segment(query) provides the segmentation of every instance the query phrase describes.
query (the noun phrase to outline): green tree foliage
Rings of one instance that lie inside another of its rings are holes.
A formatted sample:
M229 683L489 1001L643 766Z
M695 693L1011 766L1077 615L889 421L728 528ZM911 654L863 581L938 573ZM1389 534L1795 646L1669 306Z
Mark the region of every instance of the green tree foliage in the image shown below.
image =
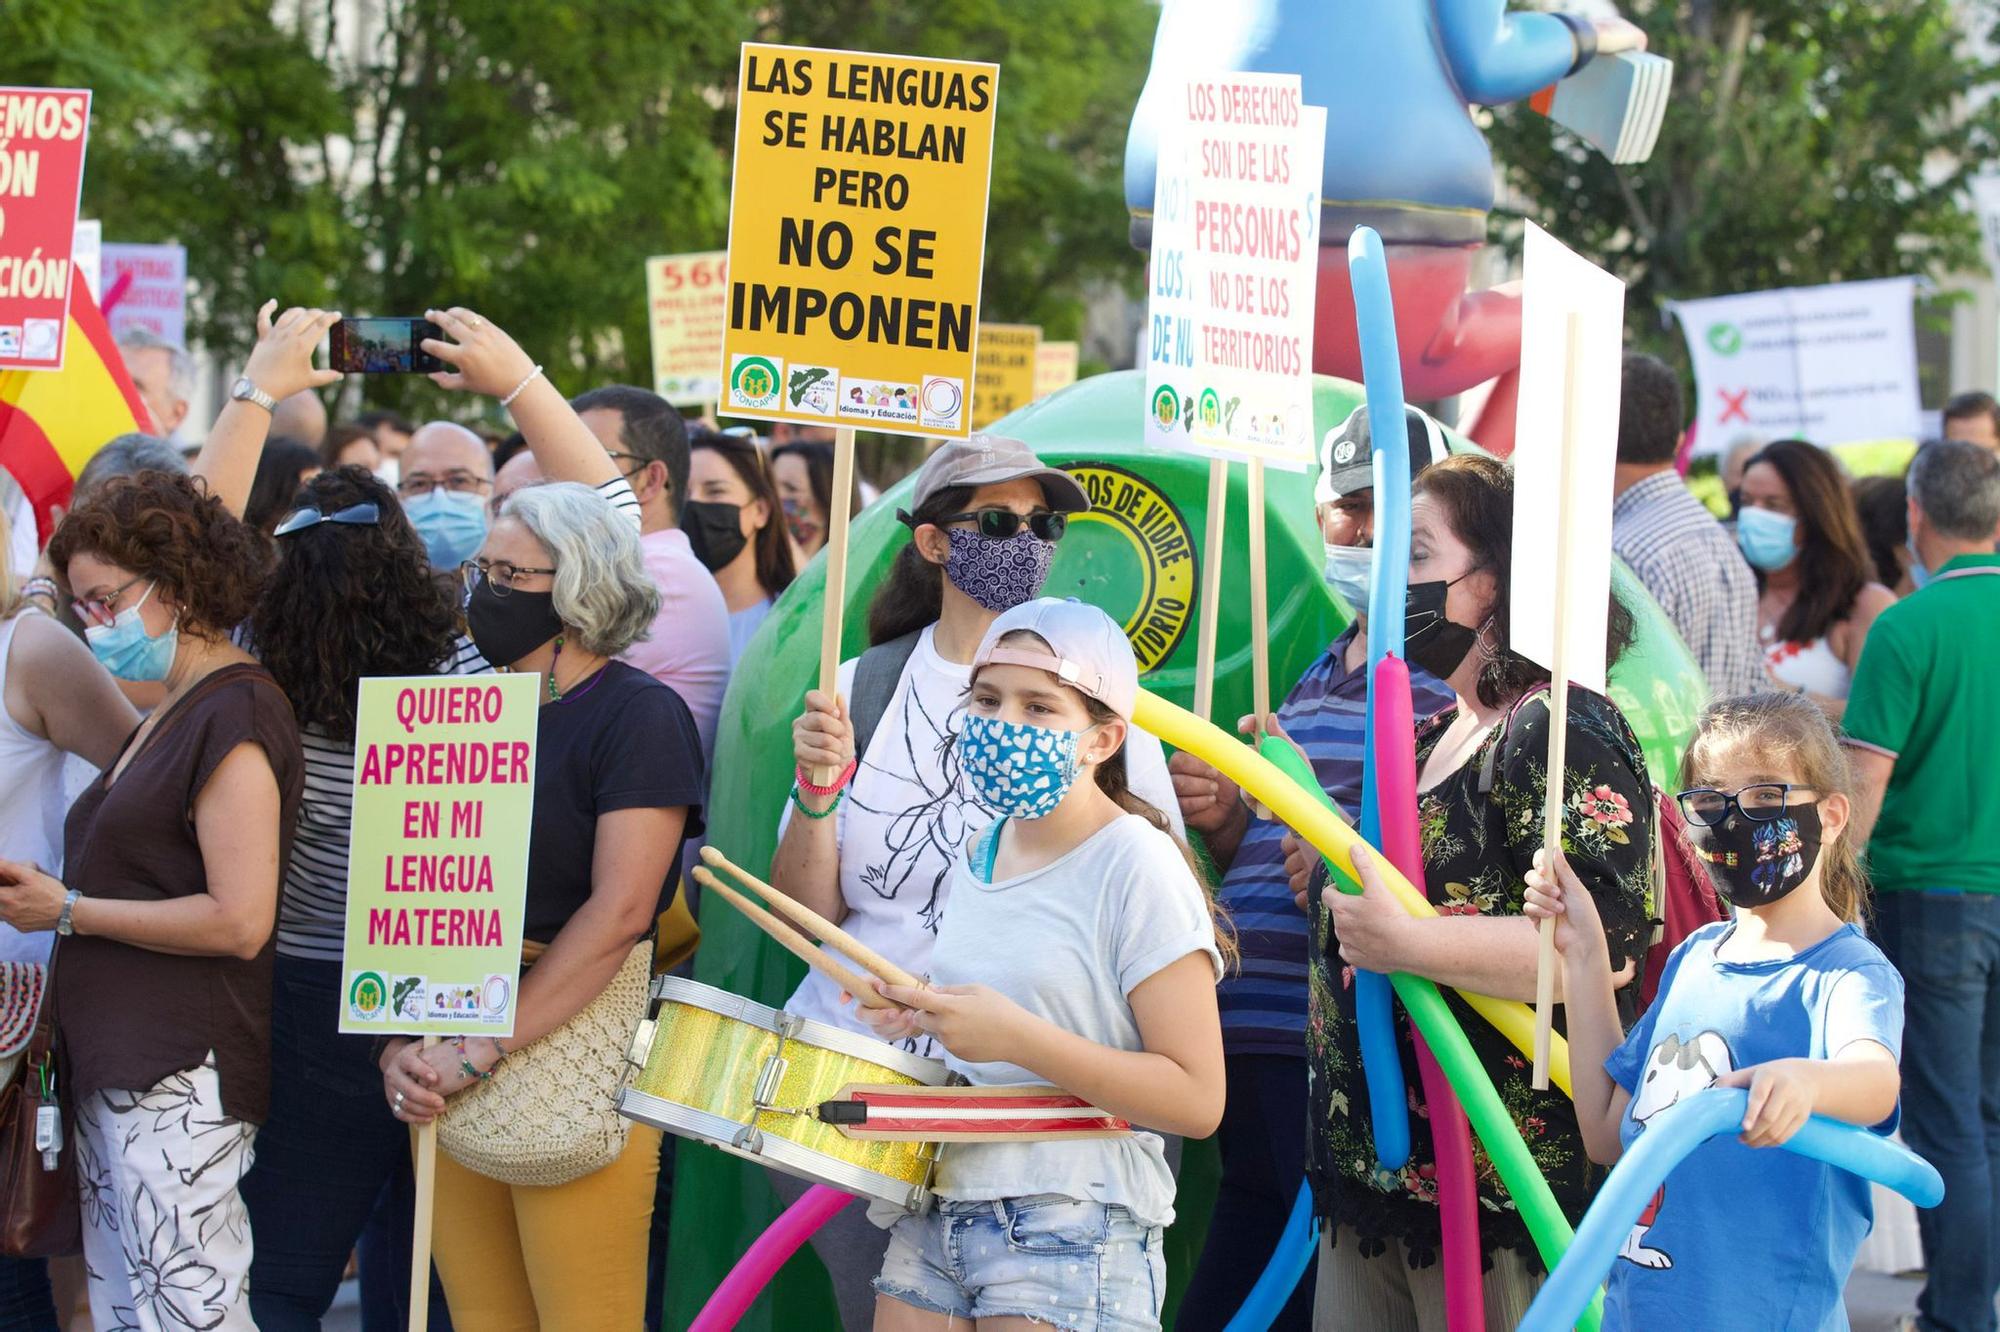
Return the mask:
M43 0L0 7L0 82L92 86L96 94L83 209L115 240L183 243L199 296L190 336L229 355L247 347L250 311L266 296L369 314L416 314L432 304L472 306L519 335L566 389L649 377L642 261L647 255L719 247L725 242L739 42L749 39L991 60L1003 64L986 289L989 316L1046 323L1052 336L1074 336L1087 283L1109 277L1136 283L1139 264L1126 246L1120 178L1125 118L1144 76L1154 11L1135 0L947 0L919 6L864 0L748 4L735 0L389 0L361 7L328 0ZM383 378L368 385L370 400L417 408L436 401L423 380Z
M1629 330L1640 343L1678 347L1659 317L1663 300L1915 273L1935 277L1978 263L1977 229L1962 205L1966 179L1983 168L2000 141L2000 102L1989 100L2000 74L1972 45L1989 34L1992 7L1941 0L1628 0L1623 11L1647 30L1651 49L1675 61L1674 90L1658 145L1647 164L1615 168L1523 105L1496 115L1491 137L1508 183L1526 201L1526 214L1627 280ZM1496 234L1509 235L1514 219L1496 215Z

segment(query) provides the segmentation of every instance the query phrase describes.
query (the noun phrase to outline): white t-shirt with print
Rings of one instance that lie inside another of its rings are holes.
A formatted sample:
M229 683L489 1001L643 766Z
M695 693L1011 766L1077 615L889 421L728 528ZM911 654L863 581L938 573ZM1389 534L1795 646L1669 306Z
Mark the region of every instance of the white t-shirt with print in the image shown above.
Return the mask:
M969 666L945 661L933 647L934 625L923 630L835 817L840 849L839 885L848 913L840 925L861 942L917 976L928 974L937 931L945 913L953 864L969 835L993 821L994 814L978 803L962 781L956 749L956 722L969 680ZM1185 835L1158 739L1133 727L1125 747L1131 791L1168 815L1177 836ZM784 1007L792 1014L868 1035L874 1034L841 999L838 985L812 970ZM858 658L840 666L838 686L841 697L850 700ZM904 1046L927 1057L942 1057L927 1036L918 1036ZM787 801L780 831L793 814Z

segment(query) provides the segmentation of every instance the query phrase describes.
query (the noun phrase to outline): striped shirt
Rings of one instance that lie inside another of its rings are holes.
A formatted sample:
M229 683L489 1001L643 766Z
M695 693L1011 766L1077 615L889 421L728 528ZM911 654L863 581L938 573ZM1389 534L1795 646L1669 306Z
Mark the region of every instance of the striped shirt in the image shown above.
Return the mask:
M300 739L305 762L305 784L295 839L286 874L278 921L277 952L286 956L339 962L342 958L348 883L355 751L353 739L336 739L317 726L301 726ZM490 673L493 669L468 638L461 635L454 654L438 666L439 674L464 675ZM641 507L624 477L615 477L596 488L614 508L639 527Z
M1730 535L1700 501L1694 497L1671 468L1640 481L1617 497L1613 505L1613 547L1662 607L1705 674L1713 697L1731 697L1769 688L1758 633L1758 590L1754 575Z
M1218 987L1225 1048L1227 1054L1275 1054L1304 1058L1307 1009L1307 916L1297 907L1284 869L1282 843L1287 830L1281 821L1252 819L1218 893L1236 930L1241 966ZM1307 669L1277 712L1281 727L1307 754L1323 788L1344 812L1355 813L1360 807L1367 714L1367 669L1347 670L1343 661L1356 630L1350 627ZM1413 665L1412 692L1415 717L1422 720L1454 704L1450 689Z

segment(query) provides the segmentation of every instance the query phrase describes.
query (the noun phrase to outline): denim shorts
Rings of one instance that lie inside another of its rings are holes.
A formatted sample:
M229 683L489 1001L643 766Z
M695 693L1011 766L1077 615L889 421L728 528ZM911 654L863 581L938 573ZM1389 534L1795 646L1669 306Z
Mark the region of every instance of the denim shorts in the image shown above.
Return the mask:
M1165 1285L1161 1227L1141 1226L1124 1207L1045 1194L997 1201L942 1201L928 1214L902 1217L894 1226L876 1291L920 1309L967 1319L1015 1316L1078 1332L1158 1330Z

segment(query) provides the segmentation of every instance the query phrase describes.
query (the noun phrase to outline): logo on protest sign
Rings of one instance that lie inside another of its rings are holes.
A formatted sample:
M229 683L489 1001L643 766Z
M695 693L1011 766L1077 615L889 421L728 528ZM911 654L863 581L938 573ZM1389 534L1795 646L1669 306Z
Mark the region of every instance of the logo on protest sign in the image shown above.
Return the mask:
M721 397L722 333L726 310L726 251L649 257L646 270L655 392L677 406L713 404Z
M1171 385L1162 384L1154 390L1151 398L1153 419L1162 430L1171 430L1179 423L1182 412L1179 398Z
M730 407L759 408L769 406L777 400L782 373L782 366L765 357L739 355L732 361L729 401Z
M343 965L350 1000L340 1030L360 1027L403 1034L512 1033L522 935L538 709L536 676L507 674L482 677L366 678L360 682Z
M388 1013L389 994L381 976L373 971L359 973L353 978L348 991L348 1012L351 1019L360 1022L376 1022Z
M1203 427L1213 430L1222 424L1222 411L1219 397L1214 389L1204 389L1200 395L1199 401L1198 418Z
M793 366L790 371L787 383L786 398L791 409L806 414L830 417L834 415L838 375L832 367L818 366Z
M1720 322L1709 326L1706 333L1706 341L1718 354L1725 356L1735 356L1742 346L1742 335L1740 330L1734 323Z
M961 429L964 405L964 387L962 379L930 378L925 381L920 395L921 423L926 429L949 433Z
M731 369L728 410L773 420L838 421L879 430L963 438L969 431L962 388L973 381L998 71L991 64L748 43L743 46L739 84L723 360ZM826 369L834 385L830 411L813 391L795 401L783 384L768 396L740 392L735 370L746 353L766 358L777 367ZM931 383L956 381L962 401L955 410L940 410L924 392Z
M85 157L91 93L87 90L0 86L0 369L61 369L64 357L78 208Z
M1189 625L1198 583L1196 549L1188 523L1174 503L1142 477L1122 467L1101 463L1084 463L1065 467L1090 497L1091 511L1072 515L1059 559L1081 558L1093 585L1077 593L1121 620L1142 674L1156 668L1175 650ZM1137 600L1127 610L1112 604L1137 587Z

